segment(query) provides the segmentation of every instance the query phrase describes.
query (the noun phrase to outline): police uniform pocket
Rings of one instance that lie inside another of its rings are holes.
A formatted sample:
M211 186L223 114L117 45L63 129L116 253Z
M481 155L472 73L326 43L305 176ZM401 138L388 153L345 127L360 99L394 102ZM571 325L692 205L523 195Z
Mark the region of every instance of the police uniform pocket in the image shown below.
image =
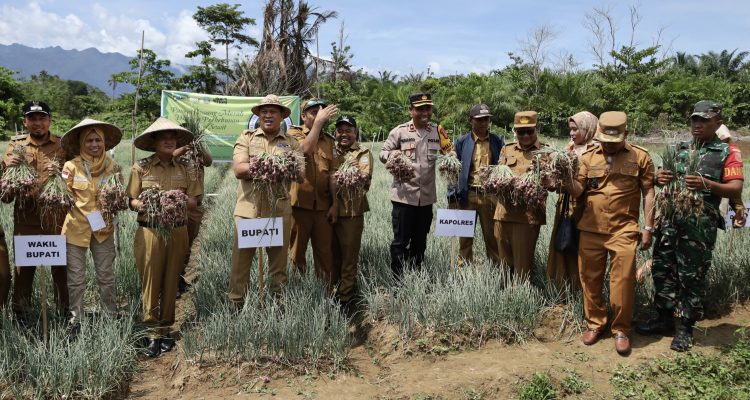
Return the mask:
M401 143L400 149L401 151L404 155L412 160L416 160L416 143L412 142L408 142L406 143Z
M427 159L431 161L436 160L438 156L440 153L440 147L439 143L429 143L428 146L428 150Z

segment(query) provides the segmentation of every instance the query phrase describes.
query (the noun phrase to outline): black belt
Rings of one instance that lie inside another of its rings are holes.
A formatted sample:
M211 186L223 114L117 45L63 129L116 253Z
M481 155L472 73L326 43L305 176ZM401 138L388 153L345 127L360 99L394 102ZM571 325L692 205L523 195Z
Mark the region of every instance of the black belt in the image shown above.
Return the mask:
M143 221L137 221L139 226L141 227L150 228L154 229L162 227L160 224L156 223L151 223ZM179 228L185 226L185 224L181 224L173 227L171 228Z

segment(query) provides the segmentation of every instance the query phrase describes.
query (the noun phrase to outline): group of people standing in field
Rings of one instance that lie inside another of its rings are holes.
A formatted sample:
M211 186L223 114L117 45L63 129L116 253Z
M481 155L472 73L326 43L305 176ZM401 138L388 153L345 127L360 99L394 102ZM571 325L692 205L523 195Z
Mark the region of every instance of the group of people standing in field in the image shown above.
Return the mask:
M546 190L559 192L546 273L557 286L582 293L587 327L580 338L585 345L594 345L609 327L618 354L630 353L636 274L636 248L648 249L654 244L652 267L657 318L634 326L639 333L673 336L671 348L682 352L692 347L692 328L703 318L706 278L717 231L726 225L719 211L721 198L731 199L736 212L734 227L745 225L745 212L740 199L743 179L740 149L716 136L723 122L721 104L700 100L690 116L692 139L672 145L677 156L674 170L656 169L648 150L628 142L627 114L611 110L598 117L584 110L568 118L571 140L566 149L579 165L567 182L542 182ZM289 258L298 271L305 273L308 242L312 244L314 271L347 314L353 310L364 215L369 210L367 194L374 166L373 154L359 143L357 119L347 114L337 117L338 107L313 98L301 104L302 126L281 127L292 111L274 95L267 95L251 111L258 116L258 127L242 131L234 146L232 170L238 180L235 225L243 219L281 217L283 245L267 248L269 289L278 298L287 280ZM481 171L493 165L506 165L516 176L528 172L548 145L540 141L538 114L534 111L516 112L512 128L516 141L506 144L502 137L490 132L491 109L485 104L474 105L467 116L472 130L452 141L443 127L432 122L433 102L429 93L413 93L409 98L410 120L392 129L377 158L384 164L396 157L406 157L414 171L410 179L394 179L390 192L393 239L390 245L390 268L398 280L405 269L422 267L436 198L436 162L440 156L456 157L461 164L458 182L447 189L449 208L476 211L489 263L523 279L531 276L540 228L547 220L544 208L528 208L484 191ZM28 161L38 174L37 190L49 174L51 160L64 161L62 175L76 202L60 223L45 221L33 198L14 205L14 235L65 234L67 242L67 266L51 267L60 308L70 313L70 338L81 334L87 248L92 253L103 311L114 313L117 308L114 279L116 219L105 219L104 227L94 224L92 214L99 212L97 199L102 181L121 171L106 151L118 144L123 134L113 124L85 119L59 139L50 133L51 112L45 103L31 101L23 107L25 134L14 137L4 155L3 169L22 162L13 147L23 144ZM193 140L192 131L161 117L134 140L135 147L154 154L135 163L124 189L130 209L138 212L134 252L141 285L144 324L148 327L145 353L153 357L174 347L175 299L186 286L183 276L191 245L202 219L203 168L212 162L210 154ZM304 154L304 177L291 184L271 188L273 199L256 189L251 164L255 156L285 154L289 152ZM655 188L679 179L703 199L701 212L688 216L658 216L654 208ZM181 191L186 218L165 235L161 225L148 217L142 194L153 188ZM235 228L228 293L230 303L240 310L245 305L255 248L241 248ZM366 178L365 189L347 198L338 189L334 173L345 161L359 169ZM13 306L18 314L29 306L34 268L15 268ZM6 241L0 241L0 305L6 304L11 280ZM469 268L474 261L472 238L460 238L459 266ZM200 174L190 174L183 153L198 154ZM609 299L604 298L604 280L609 258ZM692 154L700 154L696 171L686 167ZM335 118L335 135L324 132L326 125ZM554 239L567 232L565 245Z

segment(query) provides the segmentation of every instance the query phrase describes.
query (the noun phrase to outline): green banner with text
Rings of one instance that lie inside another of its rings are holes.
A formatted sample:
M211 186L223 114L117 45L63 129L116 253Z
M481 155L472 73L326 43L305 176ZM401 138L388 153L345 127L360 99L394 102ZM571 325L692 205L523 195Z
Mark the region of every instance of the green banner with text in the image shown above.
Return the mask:
M196 110L200 113L201 121L207 131L206 146L215 161L231 161L234 143L243 130L257 127L257 117L252 113L251 108L261 102L262 97L247 97L212 95L178 91L165 91L161 95L161 115L179 124L184 122L186 114ZM298 96L280 96L281 102L292 110L291 115L282 124L282 130L291 124L299 124L300 112L300 100Z

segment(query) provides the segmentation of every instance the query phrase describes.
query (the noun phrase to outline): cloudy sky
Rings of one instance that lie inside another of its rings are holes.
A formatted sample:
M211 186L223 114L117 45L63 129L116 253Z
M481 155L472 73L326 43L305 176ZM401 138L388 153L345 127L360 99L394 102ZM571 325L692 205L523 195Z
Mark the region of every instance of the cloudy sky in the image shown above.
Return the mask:
M507 53L519 49L519 44L535 27L548 26L556 35L549 47L549 62L554 63L562 56L570 54L584 67L592 66L594 59L587 45L593 36L584 26L585 15L597 7L609 8L619 28L617 41L628 42L630 37L628 5L637 5L642 19L636 30L635 40L640 46L652 45L659 31L663 30L661 41L668 49L698 54L712 50L750 50L747 40L750 29L750 4L743 0L675 0L645 1L641 3L605 2L598 0L540 0L536 1L474 0L470 2L440 0L414 1L309 0L311 4L322 10L337 10L340 17L326 24L319 34L321 56L329 56L331 42L337 39L341 22L345 22L347 39L354 55L353 63L371 73L387 69L401 75L422 72L429 68L438 75L455 73L486 72L510 63ZM66 49L82 49L94 47L102 51L134 55L140 43L140 32L144 30L146 47L175 63L187 64L184 54L193 49L195 42L206 38L206 34L193 22L192 15L198 6L207 6L221 1L192 1L130 0L126 1L66 0L12 1L0 0L0 44L18 43L33 47L59 46ZM247 1L241 8L245 15L256 19L259 25L248 29L250 35L259 37L263 0Z

